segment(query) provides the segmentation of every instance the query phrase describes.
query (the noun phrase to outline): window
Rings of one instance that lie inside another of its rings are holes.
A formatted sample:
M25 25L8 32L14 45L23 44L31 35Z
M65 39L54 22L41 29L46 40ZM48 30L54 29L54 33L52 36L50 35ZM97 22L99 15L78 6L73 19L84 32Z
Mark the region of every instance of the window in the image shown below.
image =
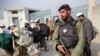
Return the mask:
M18 11L12 11L12 14L18 14Z
M14 24L18 27L19 27L19 21L18 17L12 17L12 20Z

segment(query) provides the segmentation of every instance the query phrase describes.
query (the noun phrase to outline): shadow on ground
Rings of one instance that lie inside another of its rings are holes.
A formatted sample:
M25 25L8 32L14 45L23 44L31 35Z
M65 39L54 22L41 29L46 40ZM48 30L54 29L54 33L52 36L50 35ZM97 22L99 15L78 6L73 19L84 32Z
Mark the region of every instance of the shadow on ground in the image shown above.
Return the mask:
M100 43L94 43L91 45L92 55L93 56L100 56Z

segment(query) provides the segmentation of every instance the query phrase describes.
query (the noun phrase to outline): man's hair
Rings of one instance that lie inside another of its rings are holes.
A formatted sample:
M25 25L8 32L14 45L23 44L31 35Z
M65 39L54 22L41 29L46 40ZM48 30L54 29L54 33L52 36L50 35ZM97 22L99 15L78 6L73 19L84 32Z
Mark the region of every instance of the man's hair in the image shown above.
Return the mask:
M80 15L83 17L84 17L84 15Z
M70 6L68 4L64 4L60 6L58 10L59 11L62 9L71 10Z

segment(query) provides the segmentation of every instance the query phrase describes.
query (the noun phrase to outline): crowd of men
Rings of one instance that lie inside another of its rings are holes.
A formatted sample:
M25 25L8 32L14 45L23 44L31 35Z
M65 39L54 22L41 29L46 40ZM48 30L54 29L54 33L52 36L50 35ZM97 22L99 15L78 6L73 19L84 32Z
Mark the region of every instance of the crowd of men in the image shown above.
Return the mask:
M24 22L24 26L23 28L28 31L25 32L28 32L30 34L29 37L34 37L32 43L31 43L31 39L28 40L31 44L27 47L23 45L25 44L20 44L20 41L17 40L21 39L22 40L20 31L16 26L16 25L12 23L7 27L4 25L0 25L0 33L4 33L11 34L11 38L9 42L10 42L10 47L6 49L4 49L9 56L28 56L32 50L31 49L33 48L35 53L39 53L38 54L37 56L40 56L39 51L40 53L40 50L36 48L40 48L46 50L44 51L48 51L49 50L46 44L45 37L48 37L46 38L47 40L50 36L50 39L52 42L54 46L54 47L57 51L57 56L91 56L91 51L90 47L92 43L92 41L96 36L97 33L95 32L92 24L90 20L83 15L85 14L81 13L81 12L76 15L77 19L76 21L71 15L71 9L69 5L67 4L63 4L63 6L62 4L58 10L59 13L61 18L60 20L58 19L56 19L56 21L54 23L48 19L46 19L46 23L45 24L44 23L40 23L40 19L34 20L36 21L31 20L31 22L26 21ZM31 54L30 56L36 56L32 54ZM46 24L47 26L47 27L45 26ZM56 27L53 26L56 25ZM32 33L32 34L30 33L31 31ZM21 45L22 45L24 46L20 46ZM44 27L42 26L44 25ZM25 34L24 36L26 36ZM0 44L1 46L1 42ZM16 46L18 47L15 47ZM20 48L21 47L23 48Z
M6 25L1 25L0 28L0 32L1 34L4 33L11 35L11 38L9 39L10 41L10 47L8 48L7 46L7 49L2 47L0 48L3 48L6 52L8 55L13 56L11 55L15 56L19 56L17 55L22 56L20 53L24 51L25 51L25 47L27 49L26 52L27 50L26 54L28 52L29 53L33 51L34 51L33 54L34 52L39 54L36 56L39 56L40 49L46 51L48 51L49 50L46 43L45 39L46 36L47 38L46 39L51 39L49 40L53 39L51 37L53 33L54 30L52 21L51 21L48 19L46 19L46 24L44 23L40 23L40 19L36 19L35 21L31 20L31 22L25 21L24 23L24 27L20 29L16 27L17 26L13 23L10 24L9 27L4 26ZM23 49L24 48L21 52L20 47L20 45ZM32 39L32 41L34 44L31 43L31 39ZM34 56L34 54L29 55L32 56ZM31 44L27 46L26 45L26 44ZM27 38L29 37L33 37L31 38ZM1 36L4 37L6 36ZM35 50L30 50L33 49ZM31 33L32 31L32 35ZM23 35L24 33L24 37ZM29 33L29 36L28 35Z

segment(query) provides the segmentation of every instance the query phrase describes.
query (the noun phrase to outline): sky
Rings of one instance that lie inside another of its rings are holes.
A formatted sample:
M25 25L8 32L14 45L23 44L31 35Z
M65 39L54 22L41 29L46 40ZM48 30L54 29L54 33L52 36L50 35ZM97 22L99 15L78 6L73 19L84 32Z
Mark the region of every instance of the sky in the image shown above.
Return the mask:
M75 7L80 6L86 4L87 4L87 0L0 0L0 18L3 18L3 9L12 8L20 8L25 7L29 8L36 9L43 11L43 10L52 9L54 11L58 9L60 5L64 4L68 4L72 7ZM97 0L99 1L100 1L100 0Z

